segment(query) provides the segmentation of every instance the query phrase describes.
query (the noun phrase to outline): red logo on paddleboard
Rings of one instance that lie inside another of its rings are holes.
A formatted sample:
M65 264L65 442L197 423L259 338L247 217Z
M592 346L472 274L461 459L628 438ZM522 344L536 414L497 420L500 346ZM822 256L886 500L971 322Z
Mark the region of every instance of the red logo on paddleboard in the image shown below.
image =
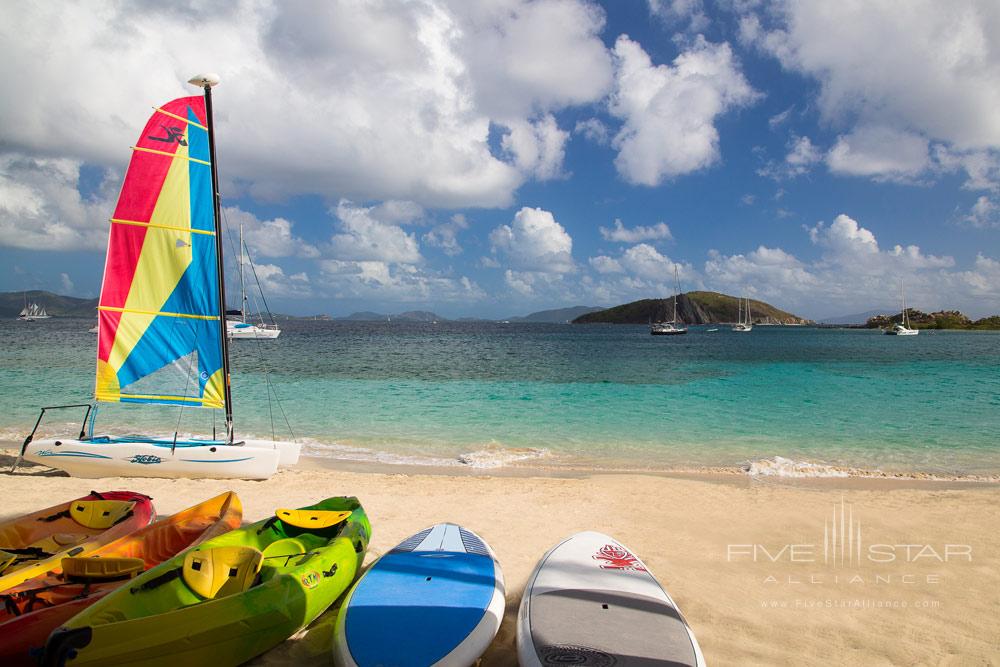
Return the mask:
M613 569L646 572L646 568L642 565L634 555L620 545L612 544L607 544L599 549L593 556L594 560L602 561L600 565L601 569Z

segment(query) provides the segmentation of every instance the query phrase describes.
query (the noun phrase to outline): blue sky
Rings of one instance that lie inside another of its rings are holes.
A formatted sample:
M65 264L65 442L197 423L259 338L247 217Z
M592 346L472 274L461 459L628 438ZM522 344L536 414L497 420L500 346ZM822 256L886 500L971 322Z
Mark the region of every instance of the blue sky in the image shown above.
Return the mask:
M956 307L976 317L1000 311L1000 6L993 2L883 2L800 3L736 1L526 0L383 2L172 4L17 4L0 28L0 75L10 91L0 102L0 290L41 289L92 297L99 289L108 222L134 138L154 104L197 91L183 83L198 71L217 71L223 80L216 90L219 159L227 223L235 229L242 221L272 309L298 314L428 309L445 316L500 317L567 305L609 305L671 293L675 265L683 288L747 294L811 318L896 307L900 280L912 305L925 310Z

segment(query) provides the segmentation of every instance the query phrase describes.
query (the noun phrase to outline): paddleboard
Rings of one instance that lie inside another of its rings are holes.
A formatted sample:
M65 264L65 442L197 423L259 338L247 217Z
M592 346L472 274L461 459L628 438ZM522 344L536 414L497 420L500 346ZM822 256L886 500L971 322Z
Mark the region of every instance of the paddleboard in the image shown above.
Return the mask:
M334 661L343 667L390 667L464 666L473 664L487 648L498 631L505 607L504 584L501 569L490 547L476 533L455 524L441 523L426 529L406 539L374 563L348 594L337 618L334 643Z
M674 602L638 557L618 541L601 533L590 531L572 535L545 554L528 581L519 610L517 633L518 656L521 667L565 665L632 667L705 667L704 657L693 633Z

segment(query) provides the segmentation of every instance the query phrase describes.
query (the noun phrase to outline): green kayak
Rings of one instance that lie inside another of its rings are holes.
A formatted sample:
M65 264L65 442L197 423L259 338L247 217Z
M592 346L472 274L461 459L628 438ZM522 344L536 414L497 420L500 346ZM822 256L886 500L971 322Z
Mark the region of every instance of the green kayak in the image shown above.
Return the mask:
M364 558L370 535L370 523L359 501L353 497L331 498L301 509L278 509L273 517L216 537L138 576L75 617L50 635L43 656L42 665L158 665L181 667L237 665L277 645L313 621L345 592L355 579Z

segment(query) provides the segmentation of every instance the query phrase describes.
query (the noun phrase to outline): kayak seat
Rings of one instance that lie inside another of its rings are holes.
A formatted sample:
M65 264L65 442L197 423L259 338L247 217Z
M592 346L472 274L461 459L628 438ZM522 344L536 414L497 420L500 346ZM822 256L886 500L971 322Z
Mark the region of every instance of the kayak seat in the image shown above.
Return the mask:
M92 581L104 581L131 578L145 569L145 561L140 558L118 557L103 558L97 557L68 557L62 559L61 564L64 575L70 579Z
M135 504L133 501L111 500L79 500L71 502L69 510L70 515L76 522L85 527L93 529L103 530L111 527L128 516Z
M294 527L313 530L319 530L331 527L347 519L353 513L349 511L309 510L293 509L277 509L275 513L276 517L286 524Z
M253 547L239 546L231 546L191 551L185 557L181 575L184 582L190 589L203 598L212 599L224 597L246 591L252 586L263 562L263 554Z

